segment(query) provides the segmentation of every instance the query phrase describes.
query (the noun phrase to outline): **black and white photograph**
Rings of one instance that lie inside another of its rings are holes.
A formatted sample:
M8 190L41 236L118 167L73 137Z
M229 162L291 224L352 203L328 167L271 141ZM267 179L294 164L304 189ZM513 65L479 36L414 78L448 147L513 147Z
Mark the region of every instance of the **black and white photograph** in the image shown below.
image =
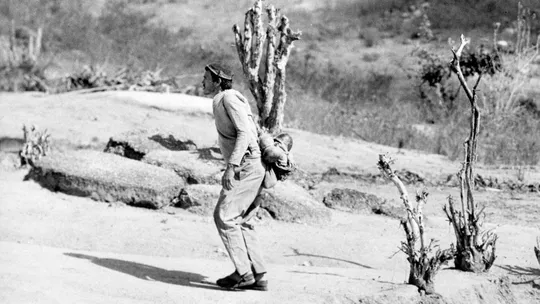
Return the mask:
M0 0L0 303L11 304L275 304L540 304L540 0L7 0Z

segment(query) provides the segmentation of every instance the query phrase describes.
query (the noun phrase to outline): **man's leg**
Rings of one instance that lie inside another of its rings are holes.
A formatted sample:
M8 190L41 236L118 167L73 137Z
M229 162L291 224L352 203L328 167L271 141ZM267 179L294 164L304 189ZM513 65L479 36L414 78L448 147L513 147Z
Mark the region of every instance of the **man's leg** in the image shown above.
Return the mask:
M239 207L236 203L240 201L235 194L235 187L230 191L222 190L221 194L214 212L214 219L218 232L231 259L239 275L242 275L251 271L251 267L244 239L238 220L240 219L241 211Z
M255 225L254 220L259 209L261 199L263 198L258 194L254 202L250 206L245 214L241 223L241 228L245 243L247 252L252 265L252 269L255 274L261 274L266 273L266 269L264 265L265 264L259 246L258 235L255 229Z
M248 255L252 265L252 269L255 274L261 274L266 273L266 269L264 265L264 260L261 253L259 246L258 237L256 232L253 226L242 224L242 231Z

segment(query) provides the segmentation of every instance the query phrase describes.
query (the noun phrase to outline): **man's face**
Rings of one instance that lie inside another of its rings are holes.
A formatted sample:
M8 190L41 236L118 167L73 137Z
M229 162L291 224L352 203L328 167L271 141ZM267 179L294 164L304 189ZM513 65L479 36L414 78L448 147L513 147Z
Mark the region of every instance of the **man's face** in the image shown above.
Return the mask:
M206 95L210 95L216 93L217 93L218 90L217 90L219 83L216 83L212 81L212 77L211 73L207 70L206 70L204 75L202 84L203 86L203 93Z

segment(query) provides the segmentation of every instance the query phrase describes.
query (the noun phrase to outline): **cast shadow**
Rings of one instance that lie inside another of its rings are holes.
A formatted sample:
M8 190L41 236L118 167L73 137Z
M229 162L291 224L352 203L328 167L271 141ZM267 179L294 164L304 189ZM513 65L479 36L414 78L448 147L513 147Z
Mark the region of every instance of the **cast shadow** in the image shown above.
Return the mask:
M540 278L540 269L538 269L530 267L526 267L507 265L499 266L501 265L495 265L498 267L509 272L509 273L520 276L531 276L533 277L529 280L522 281L516 282L512 282L513 285L517 285L532 284L533 288L540 289L540 285L538 283L534 282Z
M109 269L127 274L143 280L152 281L157 281L170 284L185 286L189 287L223 291L223 289L209 282L205 276L195 273L172 270L168 270L148 265L134 262L108 258L103 258L77 253L64 253L64 255L81 259L86 259L95 264Z
M192 150L196 149L196 144L191 140L186 140L184 141L178 140L172 135L167 136L169 137L164 137L158 134L150 137L148 138L160 144L165 148L169 150L174 151Z
M214 147L210 147L208 148L204 148L198 149L199 155L200 158L206 160L223 161L223 157L219 148Z
M496 266L513 274L518 275L519 275L540 276L540 269L538 269L530 267L526 267L507 265L496 265Z
M388 284L393 285L401 285L403 284L382 280L376 279L356 278L352 278L344 276L340 274L331 273L327 272L315 272L305 271L301 271L293 270L295 271L290 271L288 272L295 273L304 274L315 275L319 275L334 276L348 278L353 280L366 281L373 280L371 281L376 281L380 283Z
M306 253L301 253L298 249L292 248L290 249L295 253L292 255L285 255L286 257L293 256L301 256L312 257L321 258L339 261L359 266L368 269L373 269L373 267L356 262L343 259L325 256Z

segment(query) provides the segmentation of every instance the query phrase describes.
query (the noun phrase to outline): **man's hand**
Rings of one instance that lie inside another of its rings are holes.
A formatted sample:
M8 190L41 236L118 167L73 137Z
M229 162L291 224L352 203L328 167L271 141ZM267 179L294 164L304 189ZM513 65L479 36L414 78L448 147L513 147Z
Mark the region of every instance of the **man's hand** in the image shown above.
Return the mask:
M231 164L228 164L222 178L222 187L226 190L231 190L234 186L233 182L235 173L234 170L235 166Z

